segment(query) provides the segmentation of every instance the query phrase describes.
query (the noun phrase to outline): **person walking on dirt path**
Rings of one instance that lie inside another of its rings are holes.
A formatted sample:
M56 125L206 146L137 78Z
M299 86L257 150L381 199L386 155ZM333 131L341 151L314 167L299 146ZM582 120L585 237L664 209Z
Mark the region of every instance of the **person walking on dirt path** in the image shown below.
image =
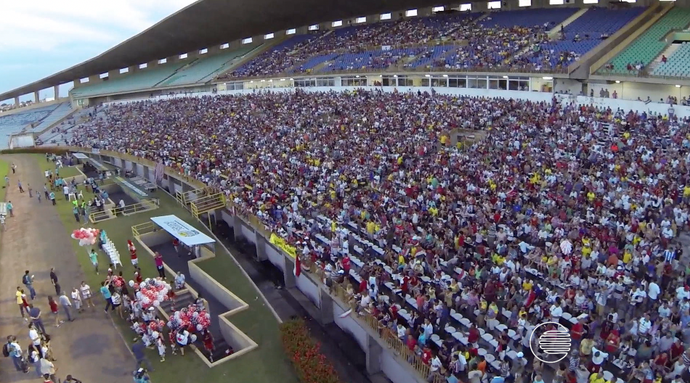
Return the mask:
M29 304L29 315L32 322L36 329L40 330L45 336L47 333L45 330L44 324L43 324L41 316L41 311L37 306L36 308L33 304Z
M84 281L83 280L80 286L80 291L83 299L86 304L86 308L95 308L95 305L93 304L92 297L92 292L90 286Z
M91 251L89 254L90 260L92 264L97 275L99 275L99 271L98 267L99 265L98 258L98 254L95 249L91 249Z
M50 271L49 275L51 282L55 288L56 294L57 295L59 296L61 292L61 288L58 282L58 278L54 268L51 268Z
M28 315L28 312L26 302L26 297L23 290L20 286L17 287L16 296L16 300L19 307L20 313L22 317L26 322L27 320L25 313Z
M17 371L24 371L22 361L22 350L15 336L11 335L7 337L7 343L2 347L5 347L7 351L13 362L14 366Z
M33 192L31 185L29 184L27 184L27 187L30 199L31 198L33 198L33 197L32 190Z
M65 292L62 292L60 296L59 297L59 303L63 310L66 316L68 321L71 322L74 320L71 315L72 302L70 301Z
M11 166L12 174L15 174L16 172L16 168L17 168L16 164L12 163Z
M7 188L9 187L10 180L8 175L7 175L4 177L5 185L4 187Z
M6 205L6 208L9 213L9 215L10 217L14 217L13 210L13 205L11 201L8 201Z
M24 193L24 188L23 190L22 184L20 180L18 180L18 188L20 192L20 193Z
M101 282L101 286L100 291L102 295L106 302L106 305L104 311L107 315L108 309L112 307L114 308L112 302L112 295L109 288L109 283L106 284L106 282Z
M53 206L57 205L56 204L56 200L55 193L51 191L49 194L49 198L51 201Z
M29 275L30 271L29 270L25 270L25 274L22 278L22 282L26 287L29 292L30 295L30 299L33 300L36 296L36 292L33 286L34 275Z
M145 344L140 340L132 345L131 350L136 360L135 371L139 369L144 363L148 371L154 371L153 367L150 362L146 356L145 352L146 348Z

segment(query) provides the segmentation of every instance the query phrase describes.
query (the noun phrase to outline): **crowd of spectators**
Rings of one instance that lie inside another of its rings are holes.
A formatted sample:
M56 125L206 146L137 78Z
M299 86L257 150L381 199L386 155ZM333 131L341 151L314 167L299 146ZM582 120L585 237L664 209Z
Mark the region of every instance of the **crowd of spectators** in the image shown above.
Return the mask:
M567 36L563 30L555 36L549 36L548 31L556 27L556 22L530 25L529 11L513 11L516 17L515 26L505 21L505 16L511 12L499 12L501 23L494 25L490 16L481 19L481 15L464 12L416 18L408 18L365 25L352 25L330 31L313 31L308 38L296 36L280 47L267 51L228 74L228 78L238 78L300 73L310 73L333 70L384 69L401 64L407 69L496 70L550 72L563 70L578 59L585 52L595 47L604 34L583 35L573 32ZM382 59L373 56L380 54L382 49L398 49ZM441 55L434 55L433 47L448 47ZM643 69L637 63L628 65L630 70L637 71ZM626 24L612 16L611 25ZM544 20L543 14L535 13L535 20ZM351 55L369 53L372 59L365 55L356 58ZM571 44L562 44L563 40L573 40ZM315 70L316 65L326 63Z
M409 349L411 357L429 365L429 379L483 381L544 382L603 382L618 377L631 382L688 382L690 334L690 281L685 254L676 237L687 231L690 196L690 128L687 120L568 104L450 96L431 93L406 93L357 90L353 92L294 92L212 96L136 102L110 106L78 129L71 144L121 151L158 161L223 190L241 214L252 214L298 249L303 259L322 266L327 284L343 286L360 314L378 317L381 332L394 333ZM531 330L544 321L558 321L570 329L574 344L572 355L554 369L533 360L528 344ZM454 129L484 130L487 138L469 145L451 145Z

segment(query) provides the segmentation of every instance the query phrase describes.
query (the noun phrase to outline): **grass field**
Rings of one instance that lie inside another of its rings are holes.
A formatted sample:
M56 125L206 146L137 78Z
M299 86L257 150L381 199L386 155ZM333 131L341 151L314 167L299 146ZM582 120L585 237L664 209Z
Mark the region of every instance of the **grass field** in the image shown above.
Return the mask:
M163 365L158 365L158 358L155 351L150 350L149 358L157 369L151 374L153 382L183 383L212 382L243 383L248 382L268 382L294 383L298 382L291 365L283 352L279 337L278 322L251 284L225 251L218 245L216 257L197 265L250 305L249 309L233 316L231 320L241 330L258 343L259 348L234 360L226 362L214 368L209 368L193 353L183 357L170 355ZM159 209L126 217L122 217L102 222L97 225L76 223L72 211L71 204L58 196L56 207L68 231L64 234L69 236L73 230L82 227L94 227L105 230L123 256L127 256L126 239L132 239L131 226L149 221L149 217L173 214L208 234L208 231L171 197L159 189L155 194L162 201ZM78 245L77 241L73 241L74 250L91 286L99 286L103 276L96 276L88 258L87 249ZM140 265L144 277L152 277L157 275L152 257L140 251ZM131 341L133 333L125 321L114 318L127 340ZM133 269L127 258L123 259L125 280L132 279ZM34 155L44 171L53 167L52 163L46 162L44 156ZM101 254L101 264L108 264L105 254ZM84 191L85 199L93 195ZM66 175L67 167L61 173ZM66 290L74 286L64 286Z
M5 199L7 188L5 184L4 177L9 174L10 170L10 165L7 161L3 160L0 160L0 182L2 182L2 185L0 189L0 202L6 201L5 200Z

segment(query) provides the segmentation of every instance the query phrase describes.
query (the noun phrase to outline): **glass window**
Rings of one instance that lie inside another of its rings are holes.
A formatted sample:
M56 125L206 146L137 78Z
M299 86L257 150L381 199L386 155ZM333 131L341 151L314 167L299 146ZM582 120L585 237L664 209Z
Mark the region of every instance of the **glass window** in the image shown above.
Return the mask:
M472 9L472 4L470 3L466 4L461 4L460 7L460 11L471 11Z
M518 6L521 7L530 7L532 4L531 0L519 0L518 2Z
M488 9L491 10L497 9L501 9L501 1L489 1L488 4Z
M549 4L552 5L564 5L564 0L549 0Z

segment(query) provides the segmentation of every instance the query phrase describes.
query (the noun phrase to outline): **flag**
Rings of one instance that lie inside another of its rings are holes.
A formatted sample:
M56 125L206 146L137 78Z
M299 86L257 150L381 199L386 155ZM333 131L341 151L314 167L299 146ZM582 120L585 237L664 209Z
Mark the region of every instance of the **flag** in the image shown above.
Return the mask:
M165 165L162 163L160 162L156 164L154 171L154 173L156 181L162 181L164 177L165 171Z
M301 272L301 263L299 255L298 254L295 258L294 269L294 275L297 277L299 277Z
M349 309L339 316L341 318L345 318L347 317L352 313L353 309Z

